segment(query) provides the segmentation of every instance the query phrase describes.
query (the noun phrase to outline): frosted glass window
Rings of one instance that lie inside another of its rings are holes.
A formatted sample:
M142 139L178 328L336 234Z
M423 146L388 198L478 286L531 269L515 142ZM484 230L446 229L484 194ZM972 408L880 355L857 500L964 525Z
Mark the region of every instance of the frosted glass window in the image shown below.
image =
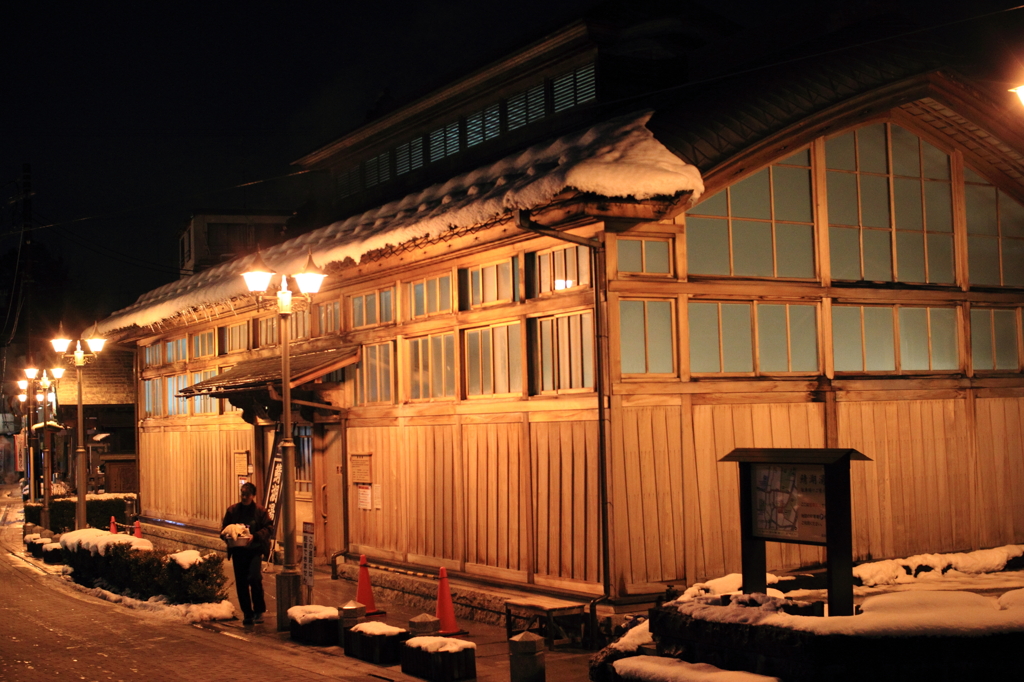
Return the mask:
M984 309L972 308L971 314L972 363L975 371L998 370L1010 370L1015 371L1019 369L1017 311L1013 309Z
M899 312L900 328L900 345L901 367L906 370L929 370L929 351L927 310L923 308L901 308Z
M534 321L533 350L535 361L539 369L539 376L534 379L533 393L549 391L594 388L594 338L593 313L588 312L542 318Z
M899 362L897 367L894 339L896 331L893 318L894 308L882 306L836 306L832 308L834 359L836 372L865 371L875 372L955 370L959 368L956 310L951 308L898 307Z
M860 308L850 307L833 307L832 315L833 350L835 371L862 371L864 366L861 312Z
M691 302L688 307L689 342L690 350L690 371L694 373L721 372L719 329L718 303L695 303Z
M668 374L674 372L674 342L672 304L668 301L648 301L624 300L620 303L620 344L622 374Z
M809 305L788 305L790 354L791 360L790 371L799 372L819 371L817 339L817 328L816 307Z
M785 372L789 370L788 347L788 329L785 305L757 305L758 355L760 371L771 372Z
M896 369L895 358L894 325L892 309L887 307L867 307L863 309L864 331L865 363L867 371L892 371Z
M468 270L470 288L468 306L473 307L518 300L516 285L518 274L518 258L514 257L499 263L472 268Z
M454 347L454 333L449 333L408 340L406 348L408 352L410 391L410 399L449 398L454 396L454 362L447 361L446 350Z
M801 150L712 196L706 198L687 213L687 247L688 273L695 275L719 275L749 277L777 277L810 279L815 276L813 234L813 204L810 161L808 150Z
M390 343L363 346L361 362L353 369L356 375L356 400L357 404L378 403L388 403L392 401L391 383L392 379L392 353Z
M671 274L670 240L654 238L619 238L617 242L618 256L618 270L622 273L664 274Z
M752 373L814 372L818 371L816 309L810 305L692 302L688 305L691 373ZM754 353L754 330L756 326L757 354Z
M750 304L721 304L721 308L723 347L723 368L725 372L753 372L752 334L750 312Z
M590 286L590 249L581 245L574 245L539 253L533 254L533 278L532 291L534 296L584 286Z
M827 190L830 231L837 238L831 245L832 278L836 280L898 281L916 283L953 283L952 194L948 155L897 125L888 123L871 125L826 141ZM856 244L849 234L836 232L835 227L855 226L861 234ZM887 158L893 160L889 169Z
M956 310L952 308L928 308L931 365L930 370L955 370L959 368L959 359L958 355Z
M989 286L1024 286L1024 207L1000 189L993 187L974 173L965 172L965 190L968 242L968 260L969 280L972 285Z

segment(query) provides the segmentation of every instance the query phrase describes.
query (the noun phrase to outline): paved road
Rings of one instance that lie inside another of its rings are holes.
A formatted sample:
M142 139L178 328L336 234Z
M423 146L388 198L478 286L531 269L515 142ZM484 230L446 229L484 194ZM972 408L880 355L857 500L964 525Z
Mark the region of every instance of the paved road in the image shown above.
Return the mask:
M22 505L8 506L7 487L0 488L0 518L6 517L0 529L0 539L9 546L0 545L0 680L7 682L77 680L101 681L134 680L226 680L251 679L310 680L414 680L392 669L380 668L308 647L296 647L265 636L256 636L234 628L203 628L150 613L138 612L82 594L56 576L46 575L10 553L12 540L20 542L21 530L12 528L12 517Z

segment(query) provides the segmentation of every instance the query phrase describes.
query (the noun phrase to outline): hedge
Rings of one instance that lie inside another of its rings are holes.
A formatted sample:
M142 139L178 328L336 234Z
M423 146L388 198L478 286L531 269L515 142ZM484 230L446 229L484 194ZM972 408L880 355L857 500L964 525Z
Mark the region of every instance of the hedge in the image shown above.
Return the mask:
M134 549L126 544L108 546L107 556L94 555L88 550L79 548L76 552L63 551L65 563L73 568L72 576L75 582L91 588L100 584L124 595L143 600L162 595L171 603L201 603L220 602L228 597L225 590L226 578L223 569L223 557L215 553L206 556L188 569L184 569L165 552Z
M124 495L88 495L86 499L87 523L90 527L107 529L112 515L118 523L124 524L127 522L126 507L126 499L134 499L134 494L129 493ZM50 530L56 533L62 533L75 529L77 498L57 498L50 501ZM42 506L40 502L25 502L24 507L25 522L40 525Z

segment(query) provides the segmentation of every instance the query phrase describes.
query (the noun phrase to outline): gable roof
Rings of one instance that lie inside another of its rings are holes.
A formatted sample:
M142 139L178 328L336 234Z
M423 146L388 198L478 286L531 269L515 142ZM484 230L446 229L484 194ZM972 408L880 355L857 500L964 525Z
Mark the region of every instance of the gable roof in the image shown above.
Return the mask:
M508 215L515 209L534 209L545 205L566 189L612 198L629 197L640 200L658 197L674 197L686 192L699 196L704 189L699 172L659 143L645 126L652 112L641 112L603 122L524 150L401 199L297 237L270 248L261 254L268 265L280 272L301 272L309 251L321 267L350 258L357 262L368 252L425 237L437 237L452 229L482 225ZM98 324L98 333L107 334L134 326L145 327L205 305L214 305L248 293L240 276L251 262L251 256L245 256L157 288Z

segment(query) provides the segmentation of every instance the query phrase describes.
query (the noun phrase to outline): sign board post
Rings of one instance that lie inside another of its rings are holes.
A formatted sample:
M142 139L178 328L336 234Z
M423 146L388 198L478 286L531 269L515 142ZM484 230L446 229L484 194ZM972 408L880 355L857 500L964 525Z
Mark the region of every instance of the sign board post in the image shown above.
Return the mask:
M718 461L739 463L742 574L744 593L766 592L766 540L824 546L827 554L827 577L829 612L832 616L853 615L852 534L850 483L850 460L871 461L865 455L853 449L737 448Z
M303 583L306 587L306 598L307 604L312 603L312 593L314 585L314 524L309 522L303 522L303 542L302 565L302 577Z

